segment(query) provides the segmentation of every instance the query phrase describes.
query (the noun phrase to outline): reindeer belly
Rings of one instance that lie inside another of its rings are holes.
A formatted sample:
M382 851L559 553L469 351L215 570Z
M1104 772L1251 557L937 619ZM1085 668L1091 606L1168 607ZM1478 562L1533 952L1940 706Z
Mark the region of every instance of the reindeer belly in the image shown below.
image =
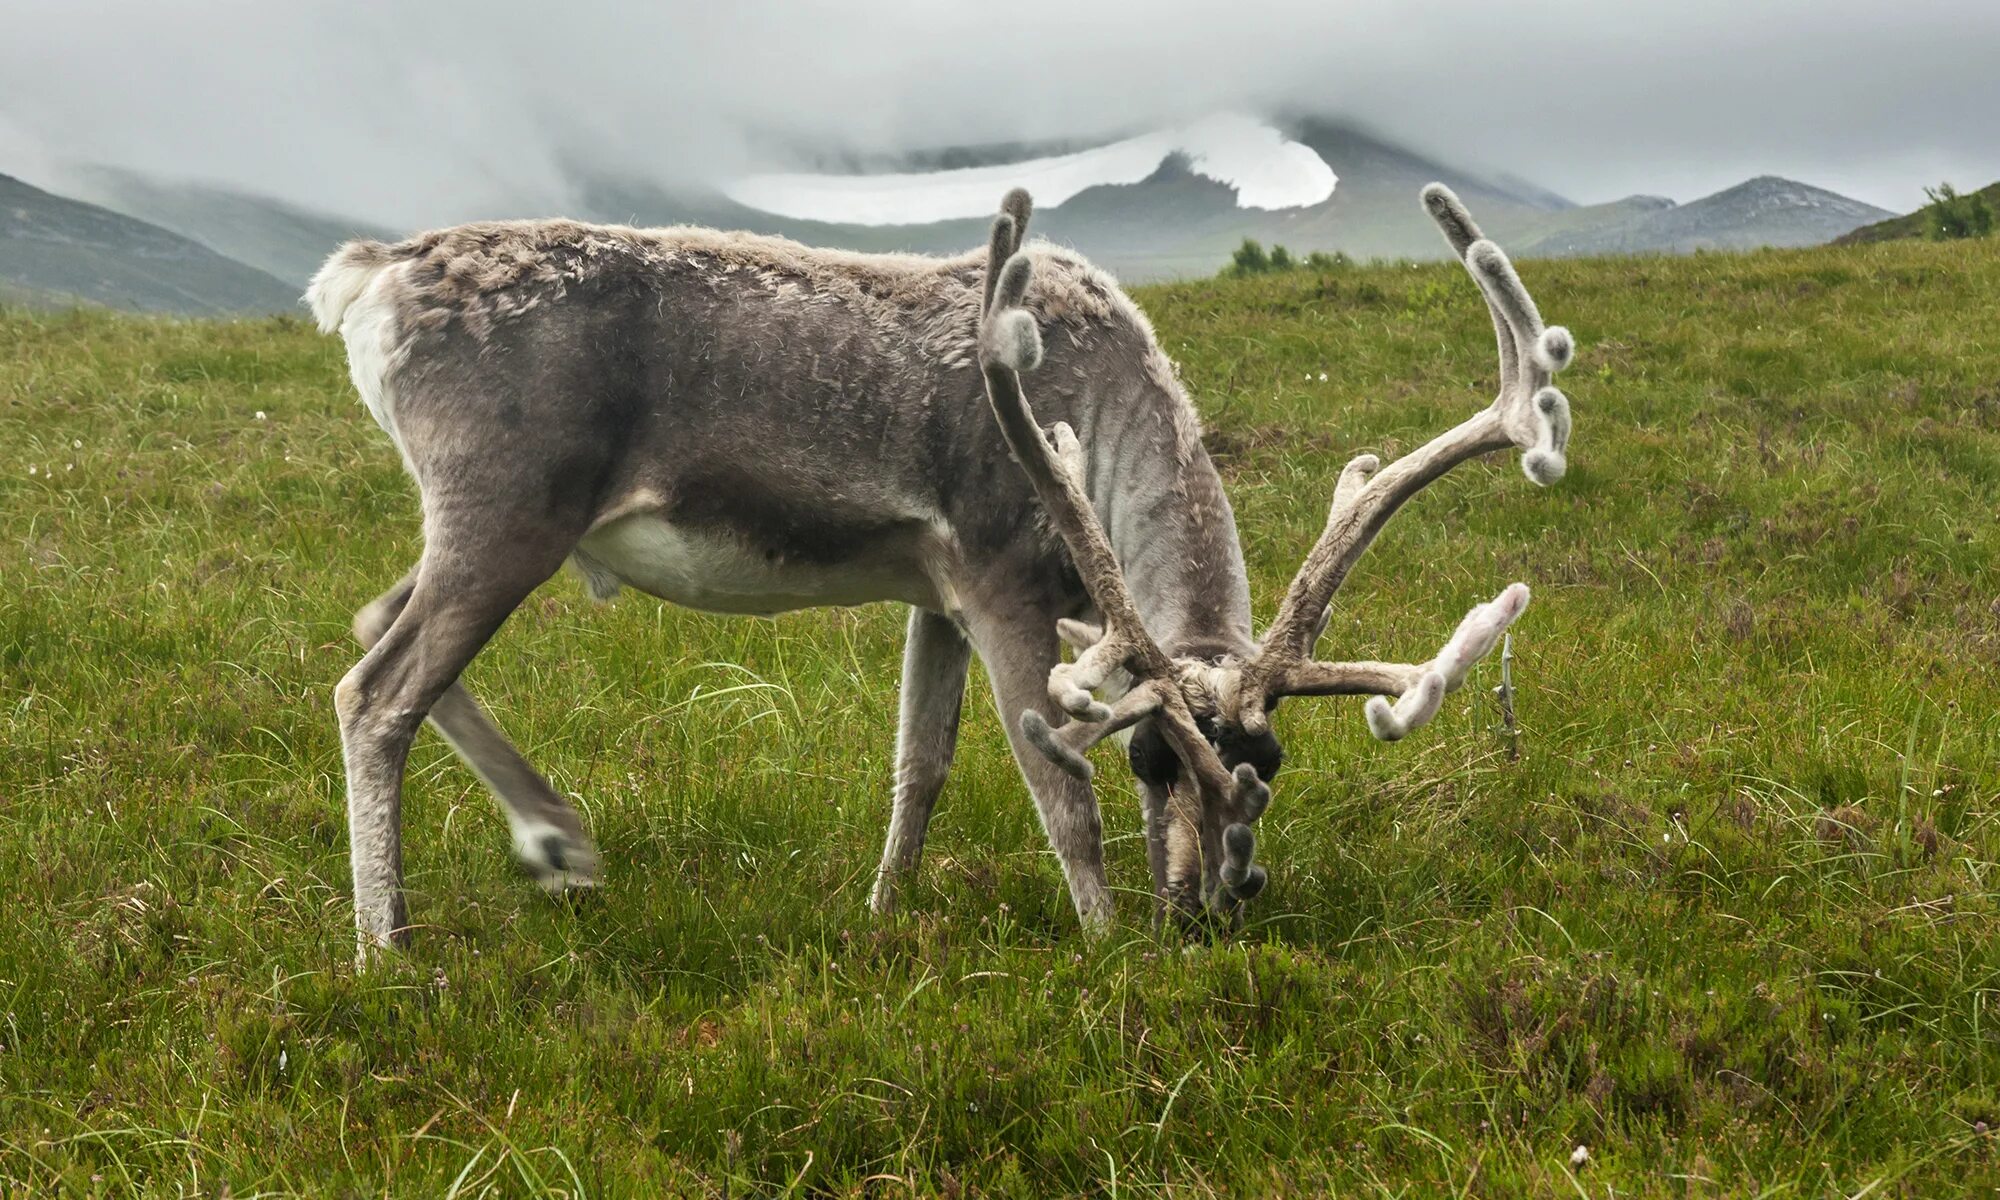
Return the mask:
M765 615L819 606L849 606L881 601L897 601L937 609L943 606L924 530L888 533L830 561L810 561L764 546L731 530L673 524L656 514L644 513L615 518L593 529L578 545L575 556L593 591L602 596L620 583L687 607L728 614Z

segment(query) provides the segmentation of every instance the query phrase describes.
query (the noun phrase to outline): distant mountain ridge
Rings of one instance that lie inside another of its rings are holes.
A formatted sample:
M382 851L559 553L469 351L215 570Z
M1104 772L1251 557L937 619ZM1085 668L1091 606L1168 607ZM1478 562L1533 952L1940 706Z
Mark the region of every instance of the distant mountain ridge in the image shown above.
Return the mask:
M0 283L18 298L60 303L79 301L141 311L213 316L279 312L297 306L296 288L179 234L101 207L49 193L10 176L0 175Z
M1892 216L1884 210L1802 183L1765 175L1683 205L1652 195L1581 206L1528 180L1459 168L1337 119L1297 118L1269 123L1282 133L1284 154L1314 153L1338 179L1324 201L1287 208L1246 208L1236 189L1180 152L1166 153L1149 174L1087 187L1037 212L1037 233L1078 249L1122 277L1133 281L1212 274L1246 237L1286 246L1295 255L1336 250L1357 259L1438 258L1446 248L1416 199L1424 184L1441 180L1464 197L1486 231L1518 257L1674 253L1823 243ZM357 235L394 240L393 230L227 187L171 182L102 167L72 169L69 182L89 201L67 199L0 175L0 302L88 303L195 315L294 311L301 286L339 243ZM692 224L781 235L808 243L860 250L956 254L984 243L987 216L898 225L853 224L778 215L733 200L720 188L667 187L636 177L574 169L571 203L560 216L637 225ZM937 149L907 156L818 160L848 173L917 174L1022 163L1090 149L1077 141Z
M1150 176L1133 184L1108 184L1087 188L1064 203L1037 208L1036 229L1041 236L1075 247L1123 278L1145 279L1213 273L1245 237L1282 242L1301 253L1315 249L1340 250L1356 258L1439 258L1445 247L1416 199L1424 184L1441 180L1457 190L1496 236L1575 206L1565 199L1530 185L1511 184L1444 164L1340 122L1307 120L1293 123L1289 133L1330 165L1339 179L1330 197L1312 206L1272 210L1242 209L1231 187L1192 172L1184 158L1168 154ZM645 225L689 223L750 230L861 250L957 253L984 241L986 216L907 225L863 225L813 221L764 212L715 192L667 189L644 181L599 175L580 182L580 217Z
M1640 210L1595 225L1551 233L1517 248L1525 256L1595 256L1619 254L1678 254L1698 251L1810 246L1826 243L1858 227L1892 215L1885 210L1813 186L1773 176L1761 176L1685 205L1643 203L1657 198L1633 198Z
M1439 258L1445 247L1415 198L1429 181L1446 182L1466 200L1486 230L1520 256L1654 254L1819 244L1889 215L1886 211L1811 185L1772 176L1759 177L1684 205L1656 195L1582 207L1545 188L1502 174L1483 174L1451 166L1343 122L1303 118L1289 123L1285 133L1317 154L1339 177L1332 195L1317 204L1271 210L1245 209L1229 185L1193 173L1184 159L1171 154L1144 180L1090 187L1037 213L1041 235L1076 247L1125 278L1142 279L1207 274L1218 268L1245 237L1284 245L1295 254L1337 250L1355 258ZM863 249L950 253L979 243L985 218L902 225L822 223L768 213L723 197L670 192L641 183L600 178L583 191L586 216L656 225L683 221L782 234L804 241ZM991 149L978 159L989 166L1006 155ZM909 162L882 163L891 174L909 170Z

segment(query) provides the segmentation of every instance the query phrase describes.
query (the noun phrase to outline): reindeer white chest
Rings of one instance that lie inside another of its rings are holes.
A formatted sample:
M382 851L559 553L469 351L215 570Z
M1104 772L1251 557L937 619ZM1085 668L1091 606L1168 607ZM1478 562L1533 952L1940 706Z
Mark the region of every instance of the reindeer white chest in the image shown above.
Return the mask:
M847 606L894 600L935 609L944 608L942 579L922 536L894 537L834 562L805 562L768 552L729 531L677 525L654 513L637 513L602 522L581 541L574 555L593 592L604 598L620 583L686 607L727 614L766 615L819 606Z

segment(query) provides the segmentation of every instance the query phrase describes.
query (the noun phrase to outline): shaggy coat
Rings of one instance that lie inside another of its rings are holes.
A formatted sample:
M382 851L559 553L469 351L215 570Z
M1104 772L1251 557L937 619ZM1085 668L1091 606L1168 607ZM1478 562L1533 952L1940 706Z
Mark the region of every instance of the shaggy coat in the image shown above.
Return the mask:
M983 655L1018 752L1014 715L1031 709L1054 717L1043 683L1057 661L1056 619L1090 616L1087 596L988 410L975 349L981 302L981 259L851 254L745 234L536 221L470 224L394 243L352 242L329 259L307 295L322 329L343 334L357 391L397 447L423 495L426 550L413 574L356 619L368 653L337 693L348 760L357 896L365 942L392 941L402 928L399 814L401 759L425 712L502 798L523 858L550 887L592 881L595 856L571 808L511 749L454 679L514 606L567 559L602 599L626 585L712 612L764 614L817 605L896 601L913 606L900 730L897 799L874 904L891 907L897 880L915 865L951 752L970 649ZM1048 346L1034 401L1042 420L1068 422L1087 449L1087 485L1150 630L1172 653L1215 659L1251 649L1249 597L1233 516L1188 401L1145 318L1110 278L1074 254L1038 242L1028 306ZM1086 924L1108 921L1097 808L1089 787L1031 753L1018 756ZM1275 745L1247 748L1275 769ZM1173 772L1155 746L1149 774Z

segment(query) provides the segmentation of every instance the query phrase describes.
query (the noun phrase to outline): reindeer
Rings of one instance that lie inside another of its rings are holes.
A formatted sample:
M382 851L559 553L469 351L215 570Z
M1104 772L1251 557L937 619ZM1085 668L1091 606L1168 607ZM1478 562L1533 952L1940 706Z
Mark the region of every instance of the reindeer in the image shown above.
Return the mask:
M1009 193L985 253L946 259L811 249L783 239L682 227L644 230L555 220L469 224L394 243L352 241L329 258L306 294L322 331L342 333L359 397L393 442L422 494L424 545L416 567L353 622L366 653L334 689L346 768L355 908L363 956L408 940L399 808L406 753L426 717L502 803L520 860L552 892L595 885L598 857L575 811L496 728L457 678L518 604L567 562L599 601L628 586L683 605L741 615L892 600L908 605L893 805L871 907L890 913L918 861L954 749L970 655L983 659L1014 751L1086 932L1103 933L1113 920L1087 749L1121 732L1141 786L1151 874L1162 912L1228 915L1264 885L1251 831L1283 755L1268 714L1285 695L1365 694L1375 736L1394 740L1427 721L1529 599L1521 584L1475 610L1430 664L1335 663L1310 658L1334 592L1391 514L1458 462L1516 444L1530 479L1546 485L1564 472L1568 402L1547 382L1572 356L1567 332L1545 328L1513 269L1446 188L1432 184L1422 199L1487 297L1498 336L1503 385L1493 406L1385 469L1363 454L1340 475L1327 525L1262 640L1253 638L1249 586L1231 509L1188 400L1144 316L1109 277L1072 253L1022 239L1031 208L1025 192ZM1036 367L1047 435L1024 398L1020 374Z

